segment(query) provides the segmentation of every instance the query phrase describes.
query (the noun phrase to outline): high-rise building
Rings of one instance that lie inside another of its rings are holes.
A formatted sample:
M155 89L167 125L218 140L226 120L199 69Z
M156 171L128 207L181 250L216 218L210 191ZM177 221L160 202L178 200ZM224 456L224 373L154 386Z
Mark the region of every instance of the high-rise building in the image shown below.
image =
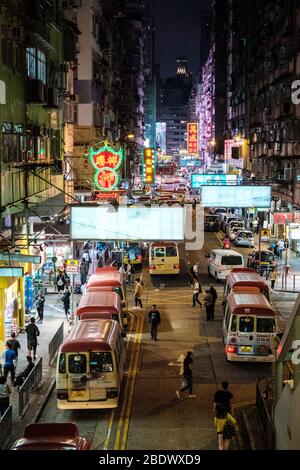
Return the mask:
M156 144L156 130L157 86L156 78L157 79L155 60L155 26L149 5L147 4L146 14L145 35L145 46L144 55L145 65L144 69L145 79L145 97L144 102L145 124L145 141L147 146L154 147Z
M200 71L201 71L207 60L209 52L211 46L212 36L212 15L210 11L201 10L201 14L200 35Z
M188 59L185 57L178 57L176 62L177 64L177 70L176 72L177 76L187 76L188 74Z

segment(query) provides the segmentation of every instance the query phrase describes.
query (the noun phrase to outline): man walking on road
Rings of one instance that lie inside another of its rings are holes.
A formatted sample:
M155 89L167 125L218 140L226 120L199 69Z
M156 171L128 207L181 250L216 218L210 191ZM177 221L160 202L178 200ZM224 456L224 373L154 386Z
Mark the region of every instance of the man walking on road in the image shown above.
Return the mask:
M184 367L183 376L183 381L182 385L180 389L176 391L177 398L180 399L180 393L187 390L189 391L189 398L194 398L197 396L192 393L193 387L193 378L192 374L193 360L193 355L191 351L188 351L183 363L183 369Z
M43 294L42 289L36 299L36 304L37 310L39 317L39 319L38 319L41 323L43 322L44 308L45 301L45 297Z
M36 360L36 358L37 338L40 334L39 330L35 323L35 318L31 317L30 322L26 327L25 330L27 334L27 338L28 356L31 356L31 351L33 351L33 360Z
M198 280L195 279L194 281L193 288L193 305L191 306L195 307L196 305L196 301L200 306L200 307L202 306L201 302L199 300L199 296L202 291L202 290L198 281Z
M214 408L216 408L216 405L219 404L223 405L226 412L230 412L231 410L231 406L230 402L233 398L233 397L232 393L227 389L229 385L227 381L223 381L222 384L222 389L220 389L215 393L214 398Z
M149 317L149 322L151 326L151 339L155 340L156 342L157 338L157 328L161 321L160 313L156 308L156 304L152 305L152 308L148 315Z
M212 307L211 310L211 319L214 320L215 306L217 299L218 295L216 290L212 284L210 284L210 288L209 291L212 297L213 301Z
M16 355L14 351L12 350L11 343L7 341L6 345L6 349L4 353L4 361L3 374L6 380L7 379L9 372L11 375L11 382L13 383L15 379L15 367L14 362L16 359Z
M142 290L142 286L140 282L140 279L136 279L136 284L134 293L135 303L135 308L137 308L139 303L140 307L140 308L144 308L143 307L141 300Z
M212 314L213 302L213 298L209 290L207 290L206 289L204 298L204 302L206 309L206 320L209 321L212 319Z
M69 312L70 314L70 298L71 294L67 286L66 286L64 291L63 293L62 300L66 317L67 319Z

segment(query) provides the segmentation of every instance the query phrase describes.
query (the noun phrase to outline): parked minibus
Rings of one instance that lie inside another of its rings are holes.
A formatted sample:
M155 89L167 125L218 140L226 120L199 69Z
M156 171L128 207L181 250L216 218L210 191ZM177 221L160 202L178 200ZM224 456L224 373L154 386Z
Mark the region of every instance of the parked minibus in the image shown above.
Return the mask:
M225 301L229 293L231 293L232 289L239 286L248 287L255 287L259 288L260 292L265 295L268 300L270 300L270 296L269 287L266 281L263 280L253 269L249 268L243 268L245 269L239 268L241 269L234 269L228 274L224 289L224 297Z
M150 244L149 251L149 267L150 275L164 275L179 274L180 270L179 254L178 247L177 243L173 242L155 242Z
M228 295L223 322L223 336L225 347L226 357L228 361L255 362L275 362L275 357L271 349L272 338L278 333L278 327L275 312L271 305L263 294L237 293L232 293Z
M95 319L100 318L110 318L116 321L118 321L122 329L124 328L123 321L123 315L120 296L116 292L98 291L93 292L88 292L82 295L80 302L76 311L76 316L80 319L84 319L91 318Z
M56 375L57 405L59 409L86 409L117 408L125 366L125 348L119 323L113 320L102 319L104 320L82 320L77 322L71 331L68 337L61 347L58 355Z
M128 323L127 307L126 290L124 276L115 269L117 268L97 268L96 273L91 275L88 281L86 288L86 292L105 291L114 291L119 295L121 299L121 303L123 310L123 323L126 327Z

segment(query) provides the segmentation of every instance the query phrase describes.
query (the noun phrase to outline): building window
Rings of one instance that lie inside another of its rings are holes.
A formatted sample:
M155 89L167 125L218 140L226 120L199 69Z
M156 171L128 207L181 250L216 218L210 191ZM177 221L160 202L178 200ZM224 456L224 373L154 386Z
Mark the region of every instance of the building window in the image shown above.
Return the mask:
M3 39L2 42L2 61L3 65L6 65L12 67L14 66L14 53L13 42L9 40L5 39Z
M33 79L37 79L41 80L46 85L46 55L41 51L34 48L26 48L26 60L27 72L27 76Z
M4 133L3 136L3 162L6 163L18 162L21 161L20 142L20 135L18 134L8 134Z

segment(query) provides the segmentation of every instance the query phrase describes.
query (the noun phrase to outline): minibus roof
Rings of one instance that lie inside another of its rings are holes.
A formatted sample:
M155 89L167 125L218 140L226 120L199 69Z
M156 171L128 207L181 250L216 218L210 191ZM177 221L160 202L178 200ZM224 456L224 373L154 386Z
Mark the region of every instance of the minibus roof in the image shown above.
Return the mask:
M234 293L248 293L259 294L261 293L259 287L253 286L240 286L238 285L233 287L231 292Z
M78 321L63 344L60 352L74 352L99 351L110 351L114 349L117 338L117 332L121 330L118 322L109 319L97 320L91 319L93 320Z
M274 310L266 298L263 294L237 293L232 293L227 296L227 300L230 310L232 314L245 314L258 315L275 316Z
M95 273L101 273L114 272L118 272L118 270L116 266L108 266L106 267L96 268L95 271Z
M230 288L232 288L237 285L251 286L255 286L261 288L268 288L268 286L266 282L262 280L258 273L254 272L248 272L242 271L244 272L230 272L228 275L227 280L227 284L228 284Z
M80 317L80 320L83 321L87 320L108 319L113 319L113 315L116 313L111 311L107 310L96 311L92 312L94 311L83 312Z
M153 242L152 244L151 242L151 247L156 247L173 246L177 246L177 243L175 242Z
M82 296L78 307L76 313L80 318L83 313L90 312L110 311L113 313L120 311L121 305L120 296L116 293L112 291L95 291L91 292L87 292Z
M107 286L111 287L122 286L123 282L123 278L122 274L117 271L108 270L108 271L105 270L91 275L89 279L86 288L93 287L103 287Z

